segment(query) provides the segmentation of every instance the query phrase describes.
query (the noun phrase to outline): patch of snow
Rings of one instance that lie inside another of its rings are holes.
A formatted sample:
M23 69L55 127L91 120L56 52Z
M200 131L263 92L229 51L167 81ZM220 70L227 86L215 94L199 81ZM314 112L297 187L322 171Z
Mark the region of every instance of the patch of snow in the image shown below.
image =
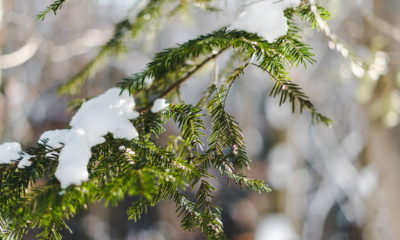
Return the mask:
M166 101L165 99L161 98L155 100L151 109L151 112L156 113L161 111L168 107L169 105Z
M105 142L104 136L110 133L116 138L124 138L130 140L138 137L138 133L136 129L129 120L139 117L139 113L134 110L135 104L134 100L127 91L121 92L120 88L112 88L104 93L85 102L73 117L70 123L71 129L53 130L44 132L37 142L44 143L53 148L62 148L59 157L59 163L56 170L55 176L60 182L63 189L73 184L80 185L83 181L87 181L89 177L87 166L92 154L90 149L94 146ZM19 143L14 142L0 144L0 164L4 164L19 160L18 168L24 168L33 164L30 160L33 156L23 152ZM159 109L165 108L165 100L157 105Z
M121 151L125 151L126 149L126 147L122 145L120 146L119 147L120 152Z
M18 168L23 168L31 166L32 162L28 160L35 156L33 156L26 153L25 152L23 156L22 154L22 159L20 160L18 164Z
M91 157L91 147L105 142L104 136L110 133L116 138L123 138L131 140L139 136L136 129L129 120L136 118L140 115L134 110L135 104L134 99L125 91L120 94L120 88L112 88L104 93L85 102L73 117L70 123L71 129L55 130L46 132L40 137L40 141L48 139L47 145L56 148L64 146L60 151L59 160L55 175L60 182L62 188L66 188L72 184L79 185L84 181L88 181L89 175L87 169L87 165Z
M64 129L60 130L55 130L45 131L40 137L38 141L40 143L42 143L47 140L46 145L51 147L54 148L54 149L63 147L63 144L61 143L65 142L65 138L67 134L69 131L69 129Z
M288 28L287 19L284 15L284 9L290 8L298 6L302 2L299 0L263 0L251 4L246 7L244 11L236 21L232 24L231 28L253 32L258 34L263 37L269 42L273 42L278 38L287 34Z
M7 164L11 162L13 160L18 160L20 157L19 151L20 152L22 151L20 143L14 142L5 142L7 143L0 144L0 164Z
M300 239L298 235L287 217L283 215L270 215L261 220L258 225L255 232L255 240L298 240Z

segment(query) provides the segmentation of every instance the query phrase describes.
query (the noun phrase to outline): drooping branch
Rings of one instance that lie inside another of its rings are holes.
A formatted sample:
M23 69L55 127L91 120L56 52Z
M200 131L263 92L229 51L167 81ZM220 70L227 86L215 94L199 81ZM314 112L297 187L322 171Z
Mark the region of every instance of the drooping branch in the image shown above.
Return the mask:
M62 6L66 0L56 0L43 11L37 15L37 19L42 20L44 20L47 14L51 12L53 12L56 16L57 11L61 9Z

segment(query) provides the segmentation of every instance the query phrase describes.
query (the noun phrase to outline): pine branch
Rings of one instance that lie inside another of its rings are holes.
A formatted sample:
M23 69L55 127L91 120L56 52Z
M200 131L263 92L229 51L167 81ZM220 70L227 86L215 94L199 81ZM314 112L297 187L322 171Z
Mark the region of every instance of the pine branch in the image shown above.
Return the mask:
M313 104L309 100L309 99L302 91L300 87L296 84L287 79L282 79L278 78L263 68L260 68L265 71L275 80L275 84L270 93L270 96L277 97L275 96L280 95L280 105L284 104L288 99L292 106L292 112L296 112L296 105L298 105L301 113L305 107L311 113L312 121L317 123L321 122L328 126L331 124L331 120L317 111Z
M55 0L52 4L48 6L45 10L41 12L37 15L37 19L40 20L44 20L47 14L51 12L53 12L55 16L57 12L57 11L61 9L62 6L66 0Z
M228 114L225 110L225 104L228 92L223 86L217 92L212 100L208 103L208 107L212 121L212 128L211 133L208 139L209 145L208 154L214 155L213 159L213 163L216 167L222 164L228 164L224 162L228 160L233 161L234 166L239 168L248 167L250 160L247 155L246 151L245 142L238 123L235 121L234 117ZM249 64L246 64L234 70L232 75L228 79L227 83L231 83L243 73L244 69Z
M26 190L36 183L36 179L54 175L54 172L57 165L56 158L57 154L50 156L51 153L56 153L61 149L47 149L44 145L40 145L36 148L30 148L26 150L26 153L37 156L31 160L34 160L31 166L23 169L19 169L16 163L9 165L0 165L0 203L0 213L3 213L16 210L12 206L24 195Z
M225 48L210 56L197 65L190 71L184 75L184 76L173 83L156 97L155 99L165 97L173 91L180 87L180 85L186 81L199 70L209 62L214 59L225 51L228 48ZM141 114L142 113L149 110L152 105L155 102L151 101L144 107L138 110ZM121 83L121 86L123 86L123 83Z
M297 34L300 32L300 28L295 24L293 20L289 19L288 22L289 29L287 35L278 39L277 41L273 43L281 54L283 54L286 59L293 65L297 66L301 63L305 68L307 65L307 63L314 64L315 60L313 59L314 55L311 51L311 47L301 41L301 37Z
M142 111L142 113L139 118L137 118L134 122L134 124L139 133L140 138L144 139L148 139L152 137L157 137L166 130L164 126L167 120L168 120L166 116L163 114L154 114L149 111Z
M186 145L191 146L198 146L201 148L203 145L201 139L204 134L205 127L201 117L205 116L199 112L203 111L199 108L189 105L173 105L167 113L170 117L174 119L174 121L178 123L178 125L182 130L181 136L185 141Z
M122 89L128 89L132 92L137 92L144 89L144 81L149 78L154 79L152 86L160 89L163 85L158 83L164 81L167 75L172 72L179 72L181 67L186 61L195 59L205 55L210 54L216 49L220 49L218 54L230 47L237 48L247 52L248 56L254 56L259 62L258 66L270 74L274 80L281 79L289 79L285 67L285 63L298 64L306 64L306 62L314 62L310 48L306 45L300 42L297 35L297 29L292 24L291 32L277 41L283 44L268 43L260 37L255 34L244 31L221 29L207 35L203 35L195 39L189 41L176 48L167 49L157 54L152 62L149 63L143 72L135 74L128 78L126 78L119 84ZM329 123L329 119L318 113L314 107L305 95L300 98L301 89L297 87L295 94L291 93L298 101L301 109L305 107L311 111L313 119L319 122ZM178 87L181 83L189 78L192 74L213 57L213 55L205 60L198 66L179 80L174 82L158 95L162 97ZM145 111L152 105L152 101L144 107L140 109L141 112ZM276 83L282 86L282 81ZM153 88L149 90L157 91Z
M212 191L215 191L215 187L212 186L208 181L202 180L198 190L195 196L197 200L196 205L196 209L199 209L201 211L201 215L202 221L200 227L202 231L206 236L209 239L215 240L226 239L226 238L223 232L223 226L221 218L221 208L213 203L214 196L212 195Z
M280 104L291 101L293 110L304 108L311 112L313 121L328 123L330 120L320 114L298 85L290 81L286 68L290 66L304 65L315 62L310 47L302 42L299 34L300 30L293 20L294 13L317 27L317 22L309 6L304 1L300 8L285 10L289 26L289 32L273 43L269 43L255 33L224 28L188 41L176 47L167 49L157 54L144 70L125 79L120 83L121 89L128 89L138 99L141 116L132 122L139 132L139 138L134 140L116 139L110 134L105 136L106 141L92 148L92 157L87 165L90 179L79 186L73 186L62 190L54 175L58 160L58 155L61 149L51 149L43 142L36 147L24 151L32 155L32 166L22 169L17 168L18 161L7 165L0 164L0 239L19 239L30 229L39 229L38 237L42 239L61 239L60 230L69 228L65 222L91 203L101 201L106 205L117 205L126 195L134 196L136 200L128 211L129 219L138 220L151 207L164 200L171 200L175 202L178 214L183 215L182 228L190 230L200 229L208 239L225 239L221 217L221 208L216 204L214 194L215 188L207 180L215 177L210 169L215 168L241 188L259 192L270 192L270 188L261 181L247 178L244 174L236 173L238 168L248 167L250 160L246 152L245 142L238 123L225 109L229 91L251 63L267 73L276 84L271 91L271 96L280 96ZM158 114L147 111L153 103L153 99L170 96L178 90L181 84L189 79L204 66L228 49L233 49L239 58L242 65L234 69L232 73L222 80L220 88L213 82L196 106L184 104L174 104ZM124 50L124 40L129 31L134 39L147 24L145 16L158 16L162 5L166 0L150 0L147 6L138 14L133 22L126 19L116 25L114 35L108 43L101 48L99 54L86 67L59 90L63 94L72 94L78 92L85 80L98 68L98 64L108 56L116 55ZM178 136L172 136L166 146L158 146L156 142L168 120L173 120L182 131ZM208 139L208 149L203 149L205 127L203 120L203 107L206 103L211 120L211 131ZM65 0L55 2L45 10L39 18L43 20L48 12L59 10ZM195 200L191 201L182 192L195 192ZM193 0L197 3L202 3L209 8L212 2L208 0ZM153 79L153 84L145 87L144 81ZM320 9L322 15L326 14Z
M135 74L123 80L119 85L123 89L128 89L133 93L137 91L143 90L145 79L154 79L152 87L164 81L167 75L172 72L176 72L186 65L186 62L196 60L202 56L207 56L212 55L216 52L218 53L230 47L238 48L253 49L254 42L265 42L262 38L253 33L249 33L245 31L230 30L223 28L209 34L200 36L183 44L179 45L179 47L166 49L164 51L157 53L152 62L148 63L146 68L143 72Z
M312 4L308 3L308 4L301 5L298 9L294 10L298 15L301 19L309 23L311 27L316 28L320 30L322 28L321 27L318 22L316 17L311 8L312 8ZM324 8L320 6L317 6L317 10L321 19L326 20L330 19L331 16L329 12ZM289 13L289 15L293 15L293 13Z
M64 193L60 194L60 189L58 183L54 182L47 185L33 188L24 197L20 197L11 205L14 206L10 212L0 212L14 218L13 219L18 224L13 231L9 230L3 234L15 234L19 232L25 233L25 229L29 229L37 226L44 229L39 236L44 239L58 239L60 229L65 228L64 223L62 219L67 219L73 216L88 203L102 199L109 203L116 203L121 200L126 194L142 196L150 200L153 205L163 198L157 198L157 192L166 193L170 192L165 186L172 183L175 188L186 185L189 167L182 168L182 163L176 164L177 159L166 159L174 156L165 151L163 148L152 145L140 143L135 144L125 140L124 144L133 149L138 156L136 160L141 159L145 159L142 166L138 163L133 165L117 157L122 141L108 142L100 146L95 147L94 152L93 161L99 159L100 155L107 154L99 164L90 166L91 176L92 180L79 187L66 189ZM117 168L110 168L110 162L117 163ZM115 150L110 151L111 149L104 151L109 146ZM26 226L19 223L31 222ZM171 162L168 164L161 163ZM95 169L91 168L95 165Z
M224 174L227 175L228 178L231 179L241 188L245 187L246 188L249 190L254 191L261 193L269 192L273 191L261 180L256 180L247 178L245 175L240 174L236 174L230 171L223 171Z
M182 220L181 225L183 229L193 231L200 227L202 221L201 217L201 213L199 213L195 203L192 202L188 199L181 193L180 194L177 190L173 195L173 200L175 201L176 207L176 211L178 214L178 216L185 214Z
M147 210L150 205L150 201L147 199L141 199L136 201L135 201L132 206L128 209L127 214L128 212L128 218L131 220L135 221L135 222L139 220L142 215L147 213Z

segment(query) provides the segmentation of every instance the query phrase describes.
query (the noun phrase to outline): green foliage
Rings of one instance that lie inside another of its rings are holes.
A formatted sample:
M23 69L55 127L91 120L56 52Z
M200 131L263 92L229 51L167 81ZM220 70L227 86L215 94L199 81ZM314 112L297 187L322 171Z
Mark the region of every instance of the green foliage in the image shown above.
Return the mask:
M134 140L115 139L110 135L106 135L106 142L92 148L92 157L88 166L90 180L79 186L72 186L62 190L54 176L60 149L48 148L46 141L24 151L34 156L31 166L21 169L17 167L18 162L0 166L0 239L21 239L29 229L39 229L38 239L61 239L60 230L68 227L65 222L87 207L91 203L100 201L107 205L116 205L128 195L135 199L128 211L128 218L137 221L151 207L166 200L175 202L178 215L182 217L181 224L182 228L190 231L201 230L208 239L224 239L221 211L213 194L216 189L209 181L215 177L211 170L216 169L225 178L246 190L264 193L271 191L263 181L247 178L242 171L251 165L239 124L225 109L229 92L236 81L246 81L241 78L249 66L255 66L263 71L275 85L270 91L271 96L280 98L280 104L290 101L293 111L307 109L311 114L312 120L328 124L330 120L318 112L305 93L288 77L287 67L310 64L315 62L309 46L302 41L299 35L300 29L294 20L296 15L314 27L318 26L310 6L305 3L296 9L289 9L285 13L288 19L289 32L271 44L255 33L225 28L203 35L172 48L159 52L143 71L126 78L119 85L122 89L128 90L137 100L140 116L132 122L139 132L139 138ZM128 32L134 38L147 26L144 15L159 16L165 0L149 0L147 6L141 10L133 21L126 19L116 25L114 35L100 50L99 54L79 73L58 90L63 94L76 94L87 77L98 67L98 63L107 57L125 51L124 40ZM152 113L150 109L155 99L167 96L172 102L179 90L180 85L221 54L233 54L226 65L223 77L212 82L195 106L179 102L158 113ZM167 122L174 122L179 129L179 133L169 137L169 141L163 145L159 144L159 135L164 133ZM58 11L64 1L56 1L38 16L42 20L49 11ZM198 0L192 2L212 11L216 10L209 0ZM183 11L185 1L181 1L171 13ZM322 18L330 15L323 8L319 8ZM75 108L82 104L79 98L70 105ZM206 128L205 120L210 120L211 128ZM153 84L146 86L146 80L152 80Z
M299 86L291 82L286 70L286 65L295 65L315 62L312 58L313 54L310 51L310 47L300 41L297 33L299 29L292 24L290 32L286 35L278 39L276 43L269 43L256 34L244 31L234 30L223 28L206 35L204 35L180 45L175 48L169 48L157 54L152 62L149 63L144 71L133 75L129 78L125 78L120 84L121 89L128 89L133 93L143 90L146 79L153 79L153 85L146 89L153 92L160 92L159 97L164 97L184 81L207 62L220 54L230 48L234 49L241 52L245 58L255 58L258 62L257 66L261 69L268 73L275 82L275 87L271 92L273 96L280 95L282 100L281 103L285 102L288 95L293 107L297 101L300 106L300 110L305 108L309 110L313 119L317 122L322 122L329 125L329 119L317 112L313 105L302 92ZM200 58L206 59L199 64L191 66L187 66L186 62L198 60ZM179 80L174 80L180 76ZM188 69L192 70L187 73Z
M186 145L191 146L197 145L201 147L203 144L200 138L205 135L203 131L205 130L204 124L201 118L204 115L199 112L203 111L200 108L189 105L174 105L169 109L168 113L173 120L178 123L178 124L182 129L181 136L184 140Z
M316 15L315 15L311 9L312 6L309 4L308 4L300 6L298 9L295 10L298 12L298 16L303 20L308 22L313 28L319 28L320 27L317 21ZM330 14L327 10L320 6L317 6L317 11L318 11L321 18L321 19L326 20L328 20L329 19L331 15Z
M221 168L220 164L226 165L227 164L219 161L231 160L234 166L239 168L248 167L250 161L246 153L245 142L238 123L235 121L234 117L228 114L225 110L225 100L227 92L222 88L209 103L208 106L212 120L212 130L208 140L209 144L209 148L208 153L213 155L216 160L216 167Z
M66 0L56 0L43 11L37 15L37 19L41 20L45 20L44 19L48 13L53 12L55 16L57 12L57 11L61 9L62 6Z
M208 181L202 180L198 190L196 194L196 198L198 201L196 205L196 209L201 212L201 219L202 219L200 227L201 231L205 234L208 239L224 239L225 237L223 231L223 225L221 219L221 208L213 202L214 197L211 193L216 190L214 186L212 186Z

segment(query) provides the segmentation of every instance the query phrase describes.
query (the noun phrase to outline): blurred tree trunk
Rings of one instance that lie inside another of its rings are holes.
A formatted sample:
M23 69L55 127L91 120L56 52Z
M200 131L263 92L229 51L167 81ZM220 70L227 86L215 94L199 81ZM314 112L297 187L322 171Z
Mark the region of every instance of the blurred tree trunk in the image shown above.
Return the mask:
M391 130L383 127L381 123L374 122L370 128L370 134L369 141L367 145L367 158L376 168L380 174L379 179L378 191L374 195L377 201L373 201L376 206L372 209L380 209L370 214L373 214L372 219L376 219L372 224L376 233L377 228L383 228L380 236L375 236L375 239L383 240L387 239L394 240L400 236L400 229L398 225L400 222L400 206L399 202L400 196L400 189L399 185L400 181L400 162L399 145L396 140L396 138ZM378 221L384 226L377 226ZM385 227L389 231L384 231Z
M384 126L382 119L374 119L370 113L370 122L368 142L366 147L367 151L366 155L368 162L372 164L377 170L379 174L379 181L377 191L373 195L375 199L370 202L375 204L374 208L375 212L370 212L372 221L371 224L375 233L374 239L388 239L392 240L399 239L400 233L399 222L400 224L400 206L399 202L400 196L400 151L398 137L398 126L394 128L388 128ZM396 63L393 49L397 47L399 43L394 41L390 36L384 36L382 49L377 49L387 52L392 60L389 65L388 72L379 79L374 94L366 108L371 112L371 106L382 99L387 98L396 90L396 79L398 63ZM394 25L398 16L390 9L398 9L399 5L398 0L374 0L374 15L383 20ZM366 37L371 50L375 48L374 44L381 35L378 28L369 24L365 24L366 32L370 35ZM382 100L380 104L386 103Z

